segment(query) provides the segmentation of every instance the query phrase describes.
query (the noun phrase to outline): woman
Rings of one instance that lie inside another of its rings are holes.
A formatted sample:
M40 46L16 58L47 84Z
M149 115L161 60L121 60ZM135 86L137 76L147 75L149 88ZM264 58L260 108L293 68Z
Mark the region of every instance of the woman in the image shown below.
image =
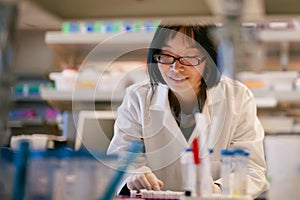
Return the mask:
M137 158L132 165L134 171L127 176L125 180L129 189L139 189L143 188L157 190L182 190L182 183L180 158L186 147L190 147L194 138L200 137L201 151L201 159L206 159L208 154L206 150L212 148L215 152L212 156L212 179L211 183L214 193L221 192L222 181L220 177L220 150L237 147L246 149L250 152L248 192L255 197L263 191L266 185L264 152L263 145L264 131L256 115L256 107L252 93L242 84L221 75L216 64L217 54L213 43L209 37L209 26L188 25L184 26L174 26L160 25L155 34L149 50L147 63L150 81L133 85L127 89L127 93L118 111L118 115L115 125L115 133L108 150L109 153L119 153L127 150L132 141L140 141L144 147L144 151L138 154Z

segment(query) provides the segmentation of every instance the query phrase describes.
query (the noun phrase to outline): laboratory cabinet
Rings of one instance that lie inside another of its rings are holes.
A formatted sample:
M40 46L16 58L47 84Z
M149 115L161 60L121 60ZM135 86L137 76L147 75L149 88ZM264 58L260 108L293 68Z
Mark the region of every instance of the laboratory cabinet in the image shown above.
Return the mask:
M300 117L299 113L300 103L300 91L297 85L300 76L300 63L299 58L300 40L299 36L300 30L298 25L290 27L287 26L288 23L283 23L285 27L263 30L259 31L258 35L259 41L262 41L265 58L264 65L259 70L259 67L250 72L241 72L248 76L246 84L252 91L255 97L257 97L257 102L262 104L264 106L258 107L258 115L263 125L267 135L278 134L300 134Z
M49 104L58 109L62 112L63 125L62 136L67 138L71 147L73 147L76 140L78 121L81 112L90 111L100 112L115 111L121 103L124 96L126 87L133 83L147 79L145 62L146 64L147 49L154 34L154 30L141 28L136 30L105 33L93 32L88 33L55 31L50 31L45 34L45 42L52 51L59 61L58 66L62 70L55 75L60 75L64 73L65 66L73 66L76 70L77 76L72 86L67 90L57 87L41 87L41 98ZM54 74L50 72L49 77ZM90 79L94 76L93 80Z
M11 131L11 136L23 135L40 134L56 135L60 135L60 132L57 119L60 113L56 108L54 108L45 102L41 97L40 88L44 86L52 87L53 83L46 77L41 75L35 74L14 74L15 80L13 86L11 87L11 91L10 108L8 116L8 124Z

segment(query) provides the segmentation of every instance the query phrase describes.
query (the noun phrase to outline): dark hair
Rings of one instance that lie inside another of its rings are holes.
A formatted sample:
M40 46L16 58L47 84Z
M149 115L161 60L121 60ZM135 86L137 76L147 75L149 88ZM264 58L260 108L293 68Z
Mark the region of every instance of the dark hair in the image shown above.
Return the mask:
M158 83L166 84L158 68L157 63L154 59L152 55L159 53L167 40L175 37L179 30L183 30L183 32L187 37L196 41L197 45L203 52L208 58L206 64L202 77L200 89L199 100L202 105L203 105L206 99L206 89L214 86L220 81L221 73L217 65L217 52L214 44L210 36L210 29L217 27L212 25L159 25L155 33L154 37L150 45L150 48L148 52L147 64L148 66L148 71L152 88L154 91Z

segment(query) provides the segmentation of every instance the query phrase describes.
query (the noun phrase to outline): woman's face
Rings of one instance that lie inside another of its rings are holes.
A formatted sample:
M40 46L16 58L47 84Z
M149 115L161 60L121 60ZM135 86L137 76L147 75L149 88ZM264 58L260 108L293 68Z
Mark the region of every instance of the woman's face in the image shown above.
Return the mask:
M175 60L174 64L164 64L158 63L158 67L163 78L172 91L175 93L183 95L186 93L194 92L194 94L198 95L200 88L202 76L206 62L205 60L198 65L194 66L187 66L179 62L179 60ZM176 58L181 57L198 57L201 61L204 55L196 46L196 42L193 40L192 42L183 34L179 32L173 39L168 40L161 50L160 54L166 54L172 56Z

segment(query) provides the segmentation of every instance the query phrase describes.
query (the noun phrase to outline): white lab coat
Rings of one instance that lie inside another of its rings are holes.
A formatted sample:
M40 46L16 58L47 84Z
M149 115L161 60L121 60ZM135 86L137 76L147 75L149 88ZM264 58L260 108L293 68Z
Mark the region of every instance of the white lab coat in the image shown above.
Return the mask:
M266 179L265 175L266 169L263 145L264 131L256 115L256 107L252 93L244 85L223 76L218 85L208 90L206 102L201 115L195 116L196 126L188 142L178 126L171 112L168 99L168 92L169 88L165 85L159 85L153 95L149 82L144 82L130 86L127 90L126 95L121 105L118 110L118 116L115 125L114 136L108 149L108 153L120 153L128 148L130 141L139 140L144 144L145 154L139 154L132 166L138 171L151 170L164 182L164 190L182 190L182 183L180 157L186 147L190 146L195 137L200 137L201 155L202 159L207 158L208 153L207 148L214 148L214 153L212 156L212 175L215 182L221 183L220 174L220 168L221 164L219 152L222 149L238 147L245 148L250 151L249 170L249 193L255 197L265 190L266 184Z

